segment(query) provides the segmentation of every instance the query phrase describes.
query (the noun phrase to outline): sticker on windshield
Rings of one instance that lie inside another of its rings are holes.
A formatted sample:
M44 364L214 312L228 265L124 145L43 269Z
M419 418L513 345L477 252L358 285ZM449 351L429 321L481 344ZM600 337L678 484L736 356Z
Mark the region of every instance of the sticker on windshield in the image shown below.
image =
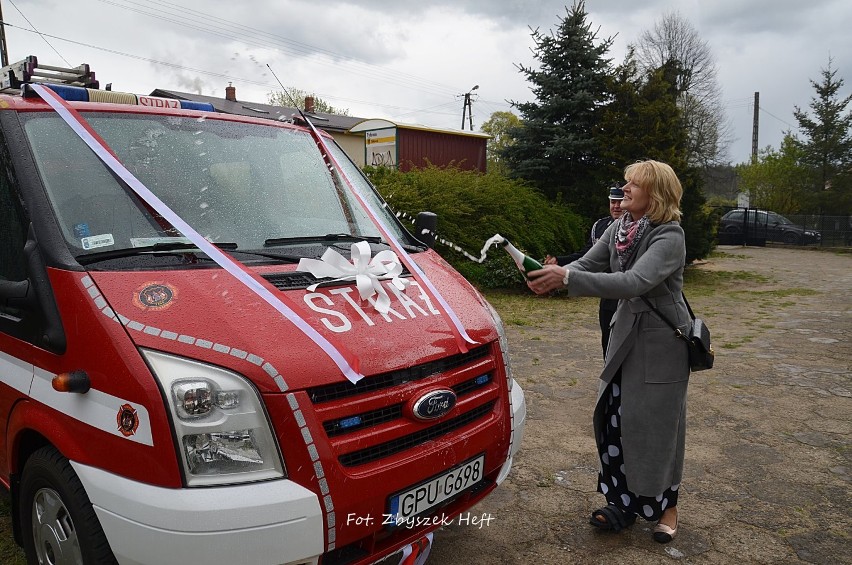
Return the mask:
M191 244L191 239L184 237L131 237L130 242L132 247L148 247L160 243L180 243Z
M102 247L111 246L115 244L115 242L112 234L102 234L98 235L81 238L81 243L84 250L89 250Z

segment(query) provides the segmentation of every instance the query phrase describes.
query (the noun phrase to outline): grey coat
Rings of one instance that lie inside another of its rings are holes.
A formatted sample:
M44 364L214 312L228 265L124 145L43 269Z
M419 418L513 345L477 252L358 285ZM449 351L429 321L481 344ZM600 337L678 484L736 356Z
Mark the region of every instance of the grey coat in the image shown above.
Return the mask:
M621 368L622 410L622 447L628 487L635 495L656 496L681 481L683 465L686 421L686 401L689 372L687 350L684 341L675 337L673 330L642 301L641 296L646 295L664 315L685 331L691 319L682 297L683 269L685 262L685 242L683 229L674 221L647 230L627 270L621 273L615 246L615 223L586 255L571 265L567 291L572 295L620 299L611 326L611 332L594 419L595 438L600 441L603 425L603 393L617 371Z

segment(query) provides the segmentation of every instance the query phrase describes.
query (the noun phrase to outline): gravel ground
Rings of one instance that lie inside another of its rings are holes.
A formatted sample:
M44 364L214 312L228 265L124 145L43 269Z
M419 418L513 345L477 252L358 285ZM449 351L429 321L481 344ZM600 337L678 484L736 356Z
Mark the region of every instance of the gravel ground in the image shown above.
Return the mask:
M650 524L641 521L620 535L597 531L586 523L590 512L604 502L595 489L597 465L591 431L591 416L601 362L596 299L559 297L541 298L530 294L488 295L507 325L515 376L525 390L528 407L526 435L513 470L506 482L470 513L470 524L454 524L437 531L429 565L517 563L544 564L643 564L676 561L705 564L740 563L852 563L852 488L852 360L852 254L781 247L753 248L723 247L709 260L691 268L686 291L694 310L709 323L717 356L715 369L694 374L690 382L686 466L679 502L680 530L674 542L663 546L650 539ZM8 496L0 496L0 564L24 563L9 536Z
M685 472L679 501L680 529L675 541L665 546L651 540L651 523L641 521L620 535L598 531L587 524L590 512L605 501L595 490L597 468L590 421L601 363L595 300L564 297L495 296L493 302L507 323L515 377L525 389L528 408L526 435L509 479L475 509L473 514L492 518L477 525L455 524L437 532L429 565L515 563L601 563L640 564L679 561L686 563L852 563L851 458L852 414L852 254L783 247L749 248L724 246L709 260L693 267L685 291L694 310L709 323L717 356L715 369L691 375Z

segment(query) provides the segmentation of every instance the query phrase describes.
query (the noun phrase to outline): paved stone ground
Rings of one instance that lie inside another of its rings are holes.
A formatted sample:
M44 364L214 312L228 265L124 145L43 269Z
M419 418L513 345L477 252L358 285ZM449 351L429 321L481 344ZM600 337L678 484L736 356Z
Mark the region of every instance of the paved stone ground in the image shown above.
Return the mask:
M601 364L595 300L563 297L497 296L493 301L507 324L515 375L526 391L528 410L526 436L512 473L504 484L473 511L492 518L486 527L454 524L437 532L430 565L514 563L601 563L642 564L675 561L706 564L731 563L852 563L852 450L852 255L806 249L721 247L715 257L693 268L699 271L685 289L692 307L710 326L717 355L715 369L692 375L689 392L686 468L679 501L680 532L668 546L655 543L650 536L651 523L641 521L620 535L598 531L587 524L588 514L604 502L595 490L596 464L590 419Z

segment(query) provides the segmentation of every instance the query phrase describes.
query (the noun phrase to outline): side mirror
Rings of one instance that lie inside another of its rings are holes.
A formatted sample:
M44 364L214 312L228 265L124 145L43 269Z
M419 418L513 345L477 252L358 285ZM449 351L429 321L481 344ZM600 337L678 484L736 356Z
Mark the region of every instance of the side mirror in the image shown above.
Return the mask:
M437 215L431 212L419 212L415 220L415 237L429 248L434 248L436 239Z

